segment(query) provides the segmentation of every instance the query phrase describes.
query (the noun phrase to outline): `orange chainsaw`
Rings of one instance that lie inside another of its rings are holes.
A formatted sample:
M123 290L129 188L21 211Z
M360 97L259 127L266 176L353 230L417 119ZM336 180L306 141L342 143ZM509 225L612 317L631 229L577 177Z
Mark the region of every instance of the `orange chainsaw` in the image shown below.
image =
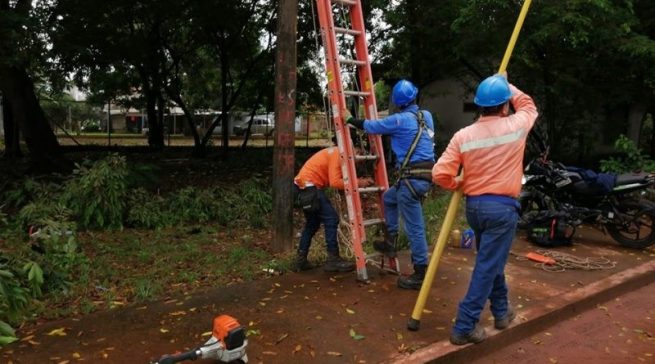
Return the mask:
M151 364L169 364L176 363L187 360L206 359L211 359L226 363L235 362L248 363L246 351L247 341L244 327L239 324L237 320L228 315L221 315L214 318L213 324L212 337L203 345L190 351L182 353L163 356L157 361Z

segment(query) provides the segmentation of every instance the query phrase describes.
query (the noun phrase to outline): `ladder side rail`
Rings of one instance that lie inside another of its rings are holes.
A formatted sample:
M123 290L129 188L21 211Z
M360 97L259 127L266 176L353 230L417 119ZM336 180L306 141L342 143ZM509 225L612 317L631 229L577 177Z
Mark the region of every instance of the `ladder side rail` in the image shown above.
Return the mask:
M360 32L360 35L355 37L355 50L358 59L366 61L366 65L359 68L359 73L360 83L364 89L361 91L369 92L368 96L364 97L366 119L378 119L373 76L371 71L367 41L361 1L357 1L356 5L351 8L351 23L353 29ZM378 156L375 166L375 180L377 185L383 187L385 191L389 189L388 177L382 140L382 136L378 135L369 135L369 139L372 147L372 153ZM379 193L378 200L380 217L384 219L384 211L383 194Z
M342 162L342 171L348 210L348 216L353 237L352 241L356 259L358 280L368 281L365 256L361 242L365 239L361 202L358 190L358 181L356 173L353 147L350 137L350 131L344 122L342 113L346 106L342 80L332 8L330 0L317 0L318 6L319 21L326 55L326 63L328 88L333 120L338 141L338 146Z

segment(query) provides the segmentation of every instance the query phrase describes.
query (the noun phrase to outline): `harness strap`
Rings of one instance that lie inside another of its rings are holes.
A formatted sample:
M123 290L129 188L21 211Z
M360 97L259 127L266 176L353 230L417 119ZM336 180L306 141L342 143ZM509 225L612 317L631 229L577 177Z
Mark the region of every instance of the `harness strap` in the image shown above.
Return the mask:
M416 135L400 167L400 171L406 168L418 144L424 128L426 127L424 117L422 112L419 110L414 114L417 118L418 126L418 130Z

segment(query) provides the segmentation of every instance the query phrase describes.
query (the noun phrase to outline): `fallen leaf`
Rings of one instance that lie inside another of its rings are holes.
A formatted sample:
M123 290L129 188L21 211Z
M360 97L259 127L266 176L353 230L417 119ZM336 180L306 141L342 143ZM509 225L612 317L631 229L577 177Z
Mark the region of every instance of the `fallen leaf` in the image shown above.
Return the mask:
M398 341L403 340L403 336L402 333L398 332L396 332L396 337Z
M557 359L553 358L549 358L549 361L554 364L558 363Z
M177 316L184 315L188 314L184 311L177 311L169 313L170 316Z
M346 308L346 312L350 314L355 314L355 311L348 308Z
M160 332L163 333L168 333L169 331L169 330L164 328L160 328Z
M209 336L212 335L212 331L208 331L203 333L202 332L201 337Z
M65 328L61 327L63 328L55 329L53 330L46 334L46 335L51 336L64 336L68 335L65 332Z
M423 313L427 313L428 314L432 313L432 311L427 309L423 309Z
M66 360L58 362L58 364L68 364L69 362L69 360Z
M34 335L30 335L28 336L27 336L21 339L21 341L28 341L34 338Z
M334 356L342 356L342 353L339 352L329 351L328 350L327 355Z
M359 334L358 335L352 327L349 331L350 336L355 340L362 340L366 337L364 336Z
M288 337L289 334L287 333L282 334L276 341L276 344L278 344Z
M294 354L302 350L302 345L296 345L296 346L293 351Z
M265 351L261 353L264 355L276 356L277 354L276 352L270 351Z

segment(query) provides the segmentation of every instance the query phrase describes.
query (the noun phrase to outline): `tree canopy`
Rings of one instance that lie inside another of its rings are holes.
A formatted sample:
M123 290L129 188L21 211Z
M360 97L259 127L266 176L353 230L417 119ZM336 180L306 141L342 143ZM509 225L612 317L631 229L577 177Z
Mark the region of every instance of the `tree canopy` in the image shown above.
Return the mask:
M6 101L5 129L18 133L5 132L6 157L18 153L16 135L21 133L33 157L57 155L58 144L34 90L44 83L53 94L73 83L89 92L91 101L101 105L110 101L146 110L150 127L149 142L153 148L164 148L164 112L173 105L183 109L199 155L204 154L213 129L220 126L226 147L228 123L222 122L234 110L272 109L273 99L275 32L277 21L277 2L225 0L195 1L110 0L106 1L56 0L43 1L1 0L0 23L0 90ZM537 98L544 126L556 151L581 158L587 155L598 138L610 143L622 132L637 140L647 115L653 113L655 102L655 4L646 0L554 0L533 2L509 66L510 78ZM390 81L406 76L422 87L436 80L457 79L473 89L478 81L496 70L523 1L481 0L447 0L431 2L417 0L383 1L364 1L375 78ZM298 105L322 109L320 49L316 47L318 33L311 2L300 2L298 16ZM222 115L201 136L193 123L196 110L219 109ZM650 141L650 152L655 151L654 136L641 134L641 139Z

